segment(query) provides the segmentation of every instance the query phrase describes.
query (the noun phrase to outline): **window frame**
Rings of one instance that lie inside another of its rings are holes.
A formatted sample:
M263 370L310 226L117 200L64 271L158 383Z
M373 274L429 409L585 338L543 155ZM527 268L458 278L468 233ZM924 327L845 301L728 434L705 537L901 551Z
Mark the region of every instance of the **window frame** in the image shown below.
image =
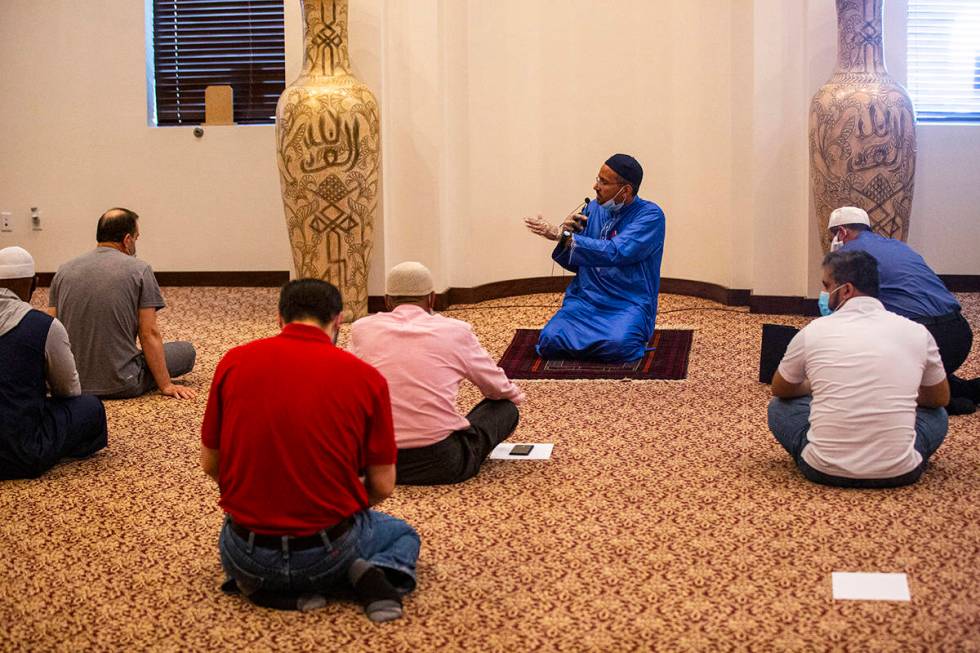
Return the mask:
M908 0L908 9L906 30L907 42L907 89L915 107L917 123L928 124L963 124L980 125L980 7L960 0ZM953 38L952 31L958 24L962 29L961 46ZM972 94L967 91L969 75L971 47L972 51ZM941 86L936 82L953 75L965 76ZM960 50L962 57L951 58L950 53ZM957 108L957 92L963 98Z
M233 119L236 125L260 125L275 124L275 105L285 85L285 3L281 0L145 0L146 38L147 124L154 127L197 126L205 123L204 88L210 85L231 85L234 90ZM222 41L229 47L223 50Z

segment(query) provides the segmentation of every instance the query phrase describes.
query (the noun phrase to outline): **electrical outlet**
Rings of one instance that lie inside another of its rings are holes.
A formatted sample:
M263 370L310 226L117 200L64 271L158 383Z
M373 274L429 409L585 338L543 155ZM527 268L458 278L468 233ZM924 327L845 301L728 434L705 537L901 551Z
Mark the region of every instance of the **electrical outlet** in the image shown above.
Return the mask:
M12 218L12 213L4 211L5 212L0 212L0 231L5 232L11 232L12 230L11 222Z
M38 207L31 207L30 213L31 217L31 222L33 230L38 231L42 230L41 219L39 209Z

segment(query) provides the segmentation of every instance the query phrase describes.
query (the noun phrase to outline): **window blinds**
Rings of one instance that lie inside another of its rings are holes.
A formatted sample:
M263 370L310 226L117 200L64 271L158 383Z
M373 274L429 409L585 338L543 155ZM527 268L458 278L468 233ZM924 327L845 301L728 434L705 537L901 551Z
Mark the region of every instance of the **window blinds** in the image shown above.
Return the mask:
M205 117L204 94L208 85L232 85L234 92L234 121L240 124L274 123L275 106L285 84L283 0L153 0L153 52L156 125L203 124Z
M980 0L909 0L908 17L908 89L915 105L918 122L980 122Z

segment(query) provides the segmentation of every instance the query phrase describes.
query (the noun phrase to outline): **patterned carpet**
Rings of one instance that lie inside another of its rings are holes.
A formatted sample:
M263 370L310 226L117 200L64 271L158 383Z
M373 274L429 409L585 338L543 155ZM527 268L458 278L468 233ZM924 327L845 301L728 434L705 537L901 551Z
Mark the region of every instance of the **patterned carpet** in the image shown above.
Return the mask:
M418 591L406 601L406 618L391 624L373 625L354 604L337 603L309 614L268 612L217 592L222 576L215 544L221 519L215 486L198 469L199 427L211 375L218 358L234 344L275 333L275 289L168 288L161 323L165 339L192 339L199 347L198 369L187 379L200 392L196 401L180 402L156 396L109 404L110 449L88 460L59 466L40 480L0 483L0 650L171 650L520 651L737 650L968 651L980 648L980 415L952 418L949 436L920 484L899 490L853 491L816 486L804 481L766 430L767 388L756 381L761 323L805 324L805 318L682 309L721 307L691 297L663 296L658 327L695 329L688 379L669 382L600 381L577 383L540 381L530 384L516 440L555 442L554 458L548 462L493 461L474 479L458 487L399 488L383 508L413 523L423 537ZM451 311L451 316L471 321L485 346L498 359L518 327L540 328L554 309L555 294L503 299ZM833 602L831 571L907 572L912 596L911 603ZM973 327L980 332L980 294L960 295ZM980 343L966 365L967 376L980 375ZM467 408L477 401L476 389L466 386L460 403Z

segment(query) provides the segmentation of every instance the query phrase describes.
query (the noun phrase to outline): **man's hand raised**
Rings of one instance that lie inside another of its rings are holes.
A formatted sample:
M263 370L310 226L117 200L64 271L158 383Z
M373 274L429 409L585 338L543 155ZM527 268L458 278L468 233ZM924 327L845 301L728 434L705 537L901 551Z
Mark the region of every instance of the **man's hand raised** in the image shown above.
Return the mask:
M196 397L196 391L191 388L171 383L167 386L159 390L160 394L170 397L181 399L192 399Z
M562 229L571 233L580 233L584 230L586 222L588 221L588 216L580 213L573 213L567 217L562 225Z
M544 220L542 215L538 214L537 216L524 218L524 221L527 228L534 233L549 240L558 241L561 234L558 227L549 223Z

